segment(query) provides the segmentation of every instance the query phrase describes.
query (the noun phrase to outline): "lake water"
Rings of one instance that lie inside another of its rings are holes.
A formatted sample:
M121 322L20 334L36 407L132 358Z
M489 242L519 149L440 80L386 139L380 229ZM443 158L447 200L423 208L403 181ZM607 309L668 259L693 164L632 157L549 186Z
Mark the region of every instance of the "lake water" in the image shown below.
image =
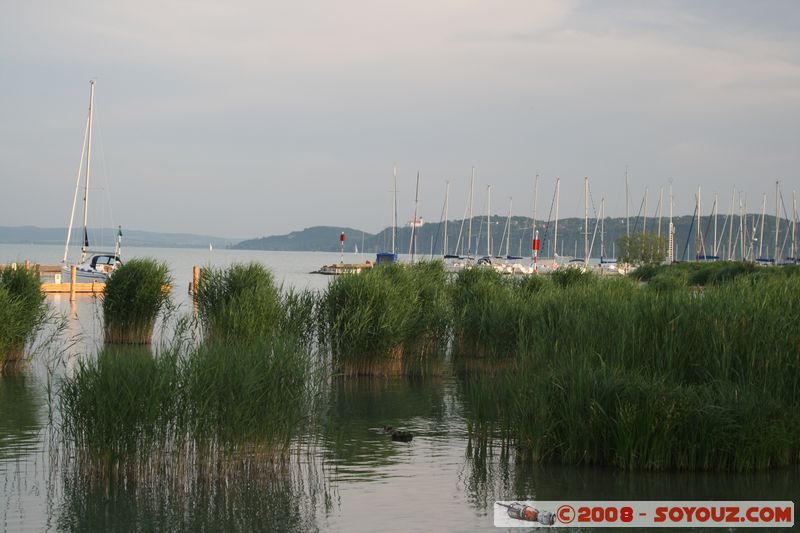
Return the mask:
M250 531L254 530L397 531L483 531L493 529L493 501L504 500L800 500L800 473L795 469L746 474L622 472L614 469L517 464L513 455L498 442L471 442L465 425L471 408L458 375L410 379L351 380L334 384L326 396L326 427L297 445L289 460L275 465L255 459L249 467L202 480L187 474L142 476L138 483L102 482L76 460L60 452L53 427L58 425L58 413L49 410L48 394L57 388L57 379L71 369L76 358L95 351L102 331L97 299L83 295L72 306L66 296L48 296L51 307L66 318L67 336L75 341L62 357L67 363L55 373L48 388L47 359L63 347L47 346L23 374L0 377L0 531ZM273 270L278 281L299 288L324 288L330 278L307 273L339 258L339 254L323 253L128 248L125 257L146 256L162 259L170 265L175 281L172 294L185 311L189 308L188 287L193 264L223 266L239 261L260 261ZM55 264L63 251L59 246L0 245L0 263L30 261ZM407 428L416 435L411 443L392 442L378 429L385 425ZM346 262L372 258L352 255Z

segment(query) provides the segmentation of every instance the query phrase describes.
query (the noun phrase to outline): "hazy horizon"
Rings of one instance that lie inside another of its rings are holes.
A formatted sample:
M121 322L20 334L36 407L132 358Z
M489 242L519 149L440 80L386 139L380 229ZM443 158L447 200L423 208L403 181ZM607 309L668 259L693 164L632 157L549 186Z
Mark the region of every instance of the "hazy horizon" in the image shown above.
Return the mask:
M767 193L767 214L774 214L775 181L780 179L784 205L791 213L792 191L800 188L798 145L800 138L800 6L792 2L527 2L520 0L489 2L443 0L420 3L348 1L334 3L202 2L98 4L83 1L49 5L18 3L8 6L1 21L0 147L2 187L0 226L66 227L86 117L89 79L97 79L90 225L244 238L284 234L317 225L347 226L374 233L391 225L393 164L398 170L398 222L412 219L415 176L420 171L420 216L433 223L441 219L446 181L450 181L449 219L463 219L471 168L476 167L474 215L485 213L486 185L492 185L492 213L504 216L513 197L513 214L532 216L534 175L540 175L537 219L548 218L556 175L561 177L559 218L583 217L583 178L588 175L595 208L606 197L606 216L625 216L625 167L631 182L630 214L635 217L648 187L648 216L654 216L660 187L673 186L676 215L692 214L698 185L702 188L702 213L708 216L716 193L722 214L729 212L733 187L747 194L747 212L761 212L762 193Z

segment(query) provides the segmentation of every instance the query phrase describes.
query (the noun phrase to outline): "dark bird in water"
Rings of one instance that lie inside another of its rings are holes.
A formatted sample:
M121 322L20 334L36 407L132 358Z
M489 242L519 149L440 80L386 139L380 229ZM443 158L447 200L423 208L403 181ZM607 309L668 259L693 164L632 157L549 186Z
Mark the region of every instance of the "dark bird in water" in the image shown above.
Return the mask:
M397 429L391 426L384 426L383 430L385 434L389 435L392 441L403 442L410 442L413 438L413 434L410 432Z

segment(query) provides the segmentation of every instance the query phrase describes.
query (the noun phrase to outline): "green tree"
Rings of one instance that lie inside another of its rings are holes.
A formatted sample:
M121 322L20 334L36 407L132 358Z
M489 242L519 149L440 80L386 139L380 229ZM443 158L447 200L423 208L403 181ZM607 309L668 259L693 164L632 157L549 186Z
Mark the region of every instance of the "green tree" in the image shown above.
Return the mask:
M657 264L662 262L666 259L667 243L666 238L660 237L655 234L634 233L629 236L622 235L617 241L618 257L622 262L634 264Z

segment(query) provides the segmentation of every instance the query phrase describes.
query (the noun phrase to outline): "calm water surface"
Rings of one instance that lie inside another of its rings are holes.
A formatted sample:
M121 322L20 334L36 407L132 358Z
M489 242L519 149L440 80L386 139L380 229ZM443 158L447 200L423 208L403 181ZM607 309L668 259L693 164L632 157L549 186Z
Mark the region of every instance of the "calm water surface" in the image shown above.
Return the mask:
M103 482L76 459L60 453L54 429L58 424L58 413L50 411L49 395L55 392L59 378L70 371L78 357L92 356L101 339L101 324L97 299L83 296L72 306L66 297L49 296L51 307L66 318L64 335L71 343L46 344L26 372L0 377L0 531L250 531L254 530L409 531L492 531L492 505L496 499L647 500L800 500L800 474L794 469L751 474L624 473L613 469L516 464L513 454L494 441L474 442L468 438L465 419L471 410L459 375L397 380L351 380L331 385L318 418L320 428L298 443L290 458L275 465L255 457L244 466L204 477L192 472L167 472L157 467L137 477L137 482ZM185 312L190 307L187 291L193 264L224 266L237 261L260 261L272 269L278 281L299 288L324 288L330 278L307 274L321 265L339 260L339 254L128 248L126 257L147 256L166 260L175 276L174 297ZM0 263L27 260L54 264L63 252L59 246L0 246ZM393 443L379 430L385 425L407 428L416 435L411 443Z

